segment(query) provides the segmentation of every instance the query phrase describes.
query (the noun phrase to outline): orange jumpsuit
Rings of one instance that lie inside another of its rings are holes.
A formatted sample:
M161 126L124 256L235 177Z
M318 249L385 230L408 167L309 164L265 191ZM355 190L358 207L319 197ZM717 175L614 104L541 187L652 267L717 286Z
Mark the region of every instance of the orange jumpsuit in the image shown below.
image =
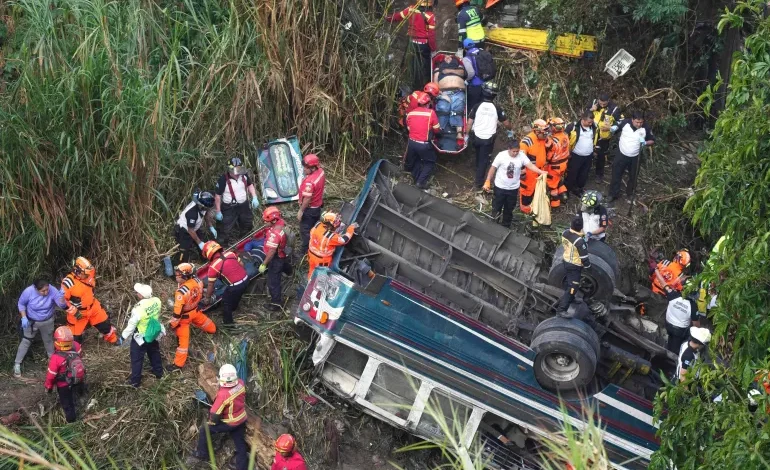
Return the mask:
M94 295L95 283L95 272L85 279L79 279L74 273L70 273L62 280L61 287L65 301L68 307L67 314L67 323L73 334L75 341L82 343L82 335L89 324L97 329L103 336L104 340L114 344L118 339L116 329L111 325L108 315Z
M532 163L539 169L543 169L547 161L547 153L553 143L548 139L541 139L537 137L534 131L526 135L521 141L520 146L520 150L524 152ZM521 186L519 191L520 201L520 207L522 212L527 214L531 213L531 205L533 198L538 175L531 171L522 172Z
M551 135L550 139L551 143L550 148L546 155L547 163L546 169L547 173L547 185L549 190L550 200L550 206L553 208L561 206L561 195L567 192L567 188L563 183L564 176L566 172L568 160L570 156L570 151L569 136L563 131Z
M316 266L329 266L331 262L336 247L345 245L349 242L356 228L352 225L348 226L345 233L341 235L333 231L327 229L326 225L322 222L318 222L310 232L310 241L308 253L309 269L307 278L309 281Z
M188 355L191 323L205 332L211 334L216 333L216 324L207 316L197 308L202 297L203 289L203 283L197 277L193 277L184 281L178 288L175 295L175 300L174 309L170 325L177 336L179 341L174 360L174 364L180 368L185 365Z
M667 286L673 290L681 292L683 288L682 276L683 267L678 263L665 260L658 263L657 265L657 269L665 280ZM659 284L657 277L654 272L651 276L653 292L666 296L664 287Z

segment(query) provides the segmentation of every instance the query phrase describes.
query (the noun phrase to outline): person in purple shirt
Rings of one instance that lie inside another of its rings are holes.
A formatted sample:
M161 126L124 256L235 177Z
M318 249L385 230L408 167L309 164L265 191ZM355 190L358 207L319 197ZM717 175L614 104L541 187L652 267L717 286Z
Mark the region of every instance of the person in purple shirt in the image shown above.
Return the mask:
M48 281L43 279L38 279L23 291L18 301L18 309L21 316L22 338L17 351L14 367L14 377L21 377L21 364L31 344L38 332L40 332L49 359L54 352L53 334L54 330L54 311L56 306L66 310L67 306L63 298L63 294L56 288L50 285Z

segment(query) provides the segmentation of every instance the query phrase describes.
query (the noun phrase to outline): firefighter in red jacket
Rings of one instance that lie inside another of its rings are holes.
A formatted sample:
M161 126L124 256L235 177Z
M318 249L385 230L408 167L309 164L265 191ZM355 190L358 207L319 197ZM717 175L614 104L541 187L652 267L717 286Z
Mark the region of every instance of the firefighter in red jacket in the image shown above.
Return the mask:
M287 237L281 211L276 206L270 206L263 211L262 218L264 223L270 226L266 233L264 246L265 257L259 268L259 273L267 272L267 278L268 289L271 299L270 309L274 311L280 311L283 305L281 278L283 274L291 275L293 271L292 265L286 254ZM312 245L312 229L310 243Z
M427 182L435 168L436 160L436 152L431 142L433 135L441 133L441 129L436 112L426 106L431 102L429 95L424 92L418 92L418 107L406 115L406 122L409 133L408 145L404 163L404 169L412 174L416 186L421 189L427 188Z
M408 35L410 40L409 49L412 56L410 73L412 77L415 90L421 89L430 79L432 66L431 55L436 49L436 20L432 8L432 0L417 0L415 4L385 18L387 22L398 23L408 19Z
M275 444L276 454L270 470L308 470L305 461L301 454L295 450L296 444L294 437L289 434L283 434L276 440Z
M61 405L67 422L72 424L76 419L76 412L75 401L76 395L83 395L83 381L85 377L85 369L82 365L82 361L73 362L74 356L81 357L81 345L73 339L72 331L66 326L60 326L54 333L54 343L55 351L49 361L45 384L46 389L50 394L56 386ZM68 374L71 378L68 383Z
M209 418L200 430L196 451L185 461L189 468L201 461L209 462L209 438L218 433L228 433L233 441L235 449L236 470L247 470L249 465L249 455L245 438L247 415L245 402L246 398L246 388L244 382L238 378L236 368L230 364L225 364L220 367L218 378L220 387L209 412Z
M408 113L416 109L419 105L418 100L421 95L419 90L416 90L402 99L399 105L399 125L405 127L406 127L406 117ZM434 108L434 100L440 95L440 88L436 82L430 82L425 85L422 91L428 94L431 99L427 107Z

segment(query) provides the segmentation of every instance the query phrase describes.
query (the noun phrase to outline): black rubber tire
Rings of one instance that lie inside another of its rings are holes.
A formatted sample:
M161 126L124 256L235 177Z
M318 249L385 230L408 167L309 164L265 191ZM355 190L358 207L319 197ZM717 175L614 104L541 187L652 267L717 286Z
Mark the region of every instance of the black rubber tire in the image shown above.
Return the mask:
M602 259L594 255L589 255L591 263L591 267L584 269L581 284L581 290L586 294L590 294L590 298L601 301L609 299L613 294L616 287L615 274L614 270ZM562 289L566 270L563 261L563 248L559 247L554 255L554 261L548 275L548 284ZM589 284L592 288L588 289Z
M612 268L615 274L614 280L615 279L616 285L621 275L620 267L617 255L611 247L602 241L592 240L587 243L588 250L590 255L591 262L597 257L601 258L604 261Z
M600 342L598 335L589 325L582 321L577 319L557 317L553 317L545 320L538 324L532 334L532 343L540 335L545 332L554 330L567 331L571 331L577 334L587 341L595 351L597 359L601 356L600 351L601 351Z
M536 379L543 388L553 391L570 391L583 389L590 384L594 377L598 360L593 348L587 341L573 331L551 330L542 333L532 341L531 347L537 354L533 368ZM549 372L549 356L553 354L559 354L569 357L578 367L577 371L573 371L569 379L560 379Z

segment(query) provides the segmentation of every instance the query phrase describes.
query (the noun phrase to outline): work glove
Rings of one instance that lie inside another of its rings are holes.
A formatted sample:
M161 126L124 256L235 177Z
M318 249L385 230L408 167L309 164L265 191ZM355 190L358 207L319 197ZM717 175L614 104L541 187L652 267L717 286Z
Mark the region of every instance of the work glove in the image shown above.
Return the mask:
M483 186L483 190L486 192L491 192L492 188L491 182L490 180L486 180Z
M507 136L509 139L513 139L514 135L514 132L512 130L508 130L507 132Z
M267 270L267 265L263 263L263 264L260 265L258 269L259 273L262 274Z
M251 201L251 205L252 209L257 209L259 206L259 200L257 196L255 195L253 195Z
M217 230L213 227L209 227L209 230L212 234L214 238L216 238L218 233L217 234Z
M215 219L218 221L222 221L223 219L223 217L221 211L217 211L215 215Z
M613 132L613 133L617 131L618 127L617 125L614 125L610 127L611 132Z
M127 338L118 337L118 346L125 347L127 347L129 344L130 343Z
M587 242L593 234L591 234L593 233L589 231L587 232L586 232L584 237L586 241Z
M640 137L639 139L640 143L641 146L645 146L646 144L645 138L644 137Z
M24 315L21 319L21 325L23 329L25 329L29 328L29 321L27 317L25 316Z
M202 241L198 243L198 249L202 251L204 246L204 242Z

